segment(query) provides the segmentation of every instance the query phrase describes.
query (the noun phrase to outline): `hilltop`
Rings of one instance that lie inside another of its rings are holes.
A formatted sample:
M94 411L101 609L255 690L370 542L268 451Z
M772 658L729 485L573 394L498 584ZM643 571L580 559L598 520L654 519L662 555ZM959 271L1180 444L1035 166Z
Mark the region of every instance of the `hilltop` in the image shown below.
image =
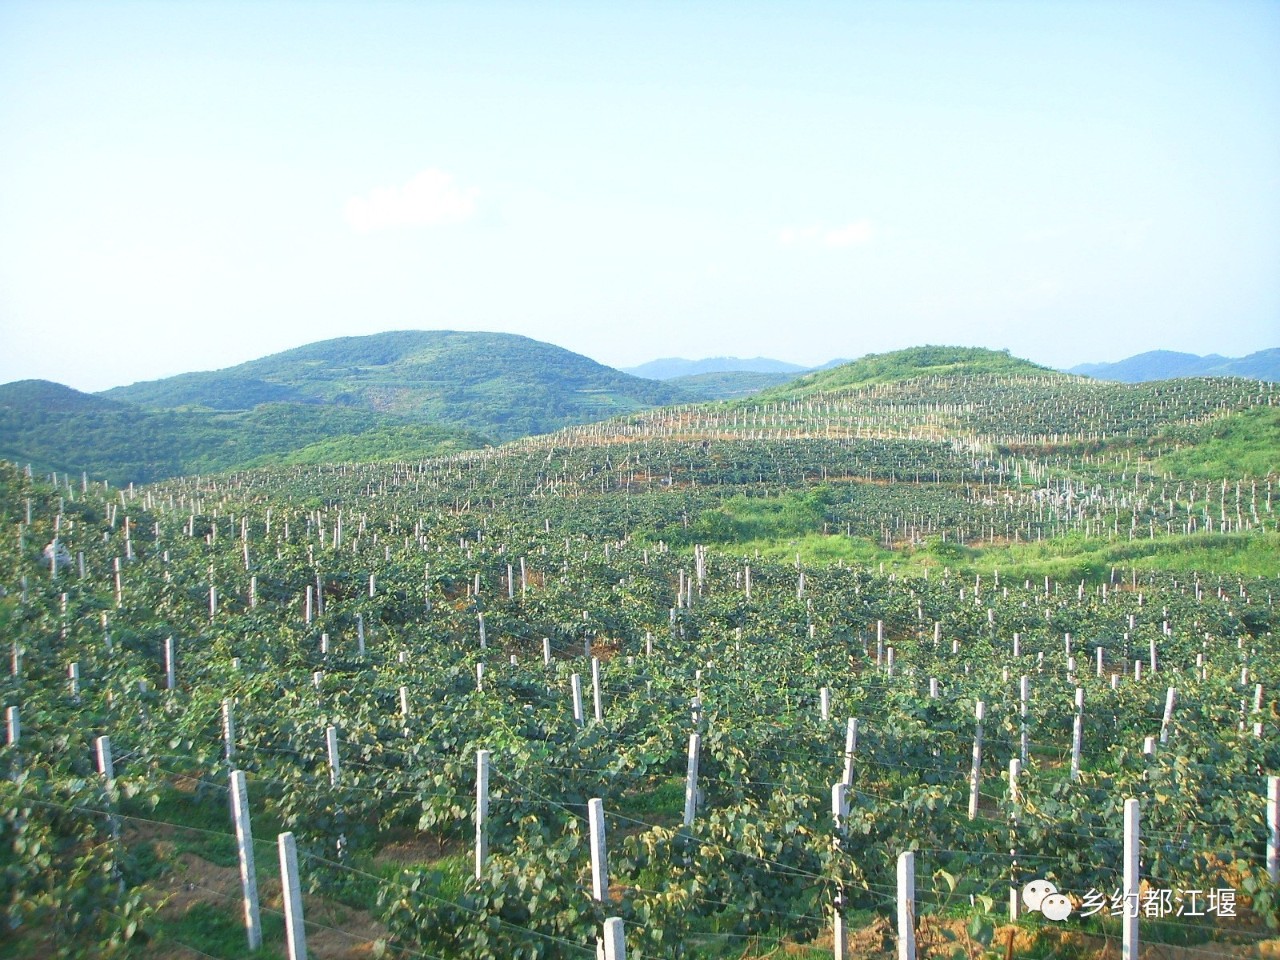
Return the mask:
M1029 361L1011 356L1008 351L996 351L983 348L926 345L882 354L870 354L856 360L804 375L763 395L772 399L833 392L881 383L886 384L923 377L997 375L1065 376Z
M389 414L410 420L469 430L502 440L539 433L686 399L677 389L618 371L554 345L512 334L450 331L395 331L366 336L338 338L310 344L217 371L193 373L110 389L101 396L154 409L248 410L265 401L317 404Z

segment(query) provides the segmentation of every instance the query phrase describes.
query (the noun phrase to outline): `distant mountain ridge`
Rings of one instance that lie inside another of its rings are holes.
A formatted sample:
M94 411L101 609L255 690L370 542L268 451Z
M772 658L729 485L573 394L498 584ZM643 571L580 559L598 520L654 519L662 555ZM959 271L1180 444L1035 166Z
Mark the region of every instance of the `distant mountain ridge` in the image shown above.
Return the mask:
M1230 358L1215 354L1205 356L1164 350L1149 351L1112 363L1091 363L1076 365L1065 372L1100 379L1131 383L1188 377L1241 377L1270 381L1280 381L1280 348L1270 348L1239 358Z
M652 360L638 366L620 369L625 373L644 378L656 380L665 380L702 374L740 372L783 374L791 373L798 374L811 368L787 362L761 357L747 359L722 356L697 360L678 358L665 358Z

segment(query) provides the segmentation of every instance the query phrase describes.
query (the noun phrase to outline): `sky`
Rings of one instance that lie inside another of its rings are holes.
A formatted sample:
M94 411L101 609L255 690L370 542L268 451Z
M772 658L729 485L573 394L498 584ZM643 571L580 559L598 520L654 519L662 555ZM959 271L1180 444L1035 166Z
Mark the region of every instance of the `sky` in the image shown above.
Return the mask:
M45 377L85 391L233 364L318 340L398 329L486 330L525 334L621 368L660 357L761 356L808 364L931 343L992 347L1059 368L1159 349L1238 356L1280 344L1280 1L983 2L420 2L73 2L0 1L0 381Z

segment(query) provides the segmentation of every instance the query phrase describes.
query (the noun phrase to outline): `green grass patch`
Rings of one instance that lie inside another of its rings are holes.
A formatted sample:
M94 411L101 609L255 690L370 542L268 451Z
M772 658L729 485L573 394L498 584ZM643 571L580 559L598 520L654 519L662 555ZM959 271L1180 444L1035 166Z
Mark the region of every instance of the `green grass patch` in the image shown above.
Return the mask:
M169 945L186 948L223 960L237 960L248 955L246 934L239 904L220 904L198 901L193 903L181 916L154 917L146 926L156 947ZM269 944L282 942L284 937L284 922L282 917L262 911L263 945L261 950L252 954L255 960L284 960L281 951Z
M685 781L679 777L672 777L664 780L650 788L634 792L622 801L620 813L642 820L650 820L655 817L680 815L684 809L685 795Z
M1216 480L1266 476L1280 473L1280 407L1259 406L1225 416L1180 434L1171 440L1181 447L1156 460L1156 466L1180 478Z

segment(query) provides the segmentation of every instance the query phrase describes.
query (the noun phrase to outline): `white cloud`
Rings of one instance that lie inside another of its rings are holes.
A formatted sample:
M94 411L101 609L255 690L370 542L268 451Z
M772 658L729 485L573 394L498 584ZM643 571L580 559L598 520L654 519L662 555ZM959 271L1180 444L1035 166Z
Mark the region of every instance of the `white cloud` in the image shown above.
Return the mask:
M825 231L823 238L826 245L834 247L842 247L868 243L874 236L875 231L874 224L869 219L862 219Z
M361 233L401 226L445 225L463 222L473 216L479 189L473 187L463 188L456 184L452 175L437 168L428 168L417 174L402 186L374 188L367 196L352 197L345 205L346 217L352 228Z
M868 219L862 219L840 226L830 227L815 225L801 227L795 226L786 226L779 231L778 240L781 245L791 246L819 242L828 247L843 247L866 244L874 238L876 231L874 222Z

